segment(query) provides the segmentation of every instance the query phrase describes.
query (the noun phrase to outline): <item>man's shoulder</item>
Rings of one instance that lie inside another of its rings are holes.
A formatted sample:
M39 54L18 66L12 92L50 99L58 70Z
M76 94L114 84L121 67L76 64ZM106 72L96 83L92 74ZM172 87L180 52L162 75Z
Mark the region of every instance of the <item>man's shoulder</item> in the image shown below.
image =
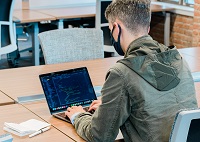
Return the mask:
M120 62L122 60L124 59L122 59L120 60L113 65L110 69L110 71L114 71L112 70L116 71L120 71L121 72L127 69L127 66Z

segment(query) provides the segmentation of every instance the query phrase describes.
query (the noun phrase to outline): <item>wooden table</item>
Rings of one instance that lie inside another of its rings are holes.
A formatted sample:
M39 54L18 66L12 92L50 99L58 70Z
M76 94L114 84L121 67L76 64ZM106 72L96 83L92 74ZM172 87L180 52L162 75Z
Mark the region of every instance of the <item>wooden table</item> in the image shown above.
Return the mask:
M58 20L66 19L77 18L94 17L95 17L96 13L96 7L95 5L93 6L79 6L73 7L59 8L43 9L38 9L37 11L44 14L50 15L54 17ZM151 7L151 11L154 12L162 12L174 10L174 8L170 7L163 6L159 5L152 4ZM59 25L62 27L59 27L60 29L63 28L62 24ZM61 20L60 22L62 22Z
M84 61L58 64L48 65L34 66L21 68L11 69L0 70L0 79L1 77L0 86L0 90L7 94L16 101L18 101L18 97L21 96L29 96L34 95L43 94L43 92L39 79L39 75L44 73L56 71L61 70L66 70L72 68L76 68L80 67L87 66L93 85L102 85L104 82L106 73L111 66L115 64L116 61L122 58L123 57L111 57L113 58L108 58L93 60Z
M17 97L22 96L32 95L43 94L43 93L39 79L39 74L55 71L86 66L88 69L93 85L103 85L105 78L105 76L109 68L115 64L115 62L124 57L113 57L111 58L107 58L94 60L75 62L58 64L48 65L36 66L20 68L12 69L0 70L0 77L2 81L0 83L1 88L0 89L15 100L17 101ZM21 104L39 116L44 120L50 123L59 130L73 139L77 141L85 141L79 137L75 131L72 125L63 121L58 119L51 116L47 105L45 100L41 100L41 101L26 103ZM196 59L192 56L184 53L183 54L181 49L181 53L186 59L190 59L189 61L189 65L192 71L200 71L200 66L195 66L199 64L200 59ZM195 86L197 91L197 99L200 105L200 93L199 95L200 89L199 91L200 84L195 82ZM11 83L17 85L10 85ZM194 50L196 49L192 49L190 50Z
M64 27L63 23L63 19L69 19L80 18L91 17L95 17L96 9L96 7L94 6L80 6L76 7L71 7L61 8L43 9L39 9L37 10L38 12L50 15L54 17L58 20L59 20L58 25L58 29L63 29Z
M52 16L45 14L32 10L14 10L13 16L15 17L13 19L15 23L19 23L21 24L25 23L29 23L33 24L33 28L31 32L32 36L32 40L33 54L34 52L33 57L34 65L38 65L40 64L39 61L39 52L40 54L39 45L38 33L39 34L38 22L45 21L57 20L56 19L56 18Z
M200 46L199 48L193 47L187 47L189 48L185 48L179 49L179 52L185 54L183 55L188 55L195 58L200 59ZM200 64L200 63L198 64L199 66Z
M0 92L0 106L5 105L14 104L15 102L15 101L2 92Z
M80 18L91 17L95 17L96 13L96 6L80 6L76 7L72 7L49 9L38 9L37 11L45 14L50 15L54 17L59 21L58 24L58 29L63 29L64 27L63 20L65 19ZM165 45L169 45L170 33L170 13L166 13L165 16L164 33L164 43ZM175 9L172 7L163 6L161 5L151 4L151 12L165 12L170 11Z
M96 6L79 6L77 7L71 7L61 8L51 9L47 9L29 10L31 9L23 10L14 10L13 16L14 16L13 20L17 23L31 23L33 24L32 37L32 44L33 49L34 65L38 65L40 64L39 59L39 54L40 52L39 47L38 32L39 34L38 22L47 21L51 21L58 20L58 29L63 29L64 27L63 20L66 19L80 18L91 17L95 17L96 13ZM165 45L169 45L170 29L170 13L166 13L165 17L164 36ZM174 8L158 5L153 4L155 5L151 5L151 11L154 12L163 12L173 10Z
M62 120L60 120L52 116L51 116L49 111L48 106L45 100L43 101L41 101L28 103L21 104L23 105L30 110L38 115L43 119L50 123L59 130L65 134L69 136L76 141L81 142L85 141L80 137L77 134L73 126L70 124ZM200 107L200 82L196 83L195 83L197 99L199 105ZM120 134L117 141L121 141L120 140L122 137Z
M192 72L195 72L200 71L200 56L199 58L200 51L200 47L189 47L191 48L186 48L178 49L181 54L185 59L187 61L190 68Z
M56 71L61 70L68 70L66 69L81 67L86 66L88 69L93 85L96 86L103 85L103 84L105 80L105 76L110 67L115 64L117 60L123 58L122 56L120 57L114 57L101 59L84 61L67 63L49 65L45 65L28 67L12 69L0 70L0 77L2 81L0 83L0 90L4 92L4 93L8 95L16 101L18 101L18 97L31 96L36 95L43 94L43 92L39 79L39 75L44 73ZM189 66L192 72L199 71L200 71L200 64L199 66L200 59L191 56L184 53L181 53L186 60L189 64Z
M79 137L74 128L73 125L62 120L56 118L52 116L51 115L49 111L48 106L46 102L47 101L38 101L40 102L24 103L23 105L33 112L40 116L43 119L50 123L60 131L65 134L69 136L76 141L81 142L85 141L80 137Z
M52 116L50 114L47 103L45 102L47 101L38 101L40 102L25 103L21 105L23 105L30 110L38 115L43 119L50 123L59 130L63 133L67 135L76 141L80 142L84 142L84 140L79 136L78 135L75 130L72 124L71 124L59 119ZM122 138L123 138L121 134L119 134L116 140L116 142L120 142Z
M42 13L39 12L34 10L14 10L13 16L15 17L16 22L25 23L33 23L42 21L55 20L57 19L53 16L52 16Z
M0 130L0 134L4 134L9 132L3 130L4 124L4 122L20 123L27 120L31 119L35 119L39 120L44 121L33 113L21 105L19 104L14 104L12 105L0 106L0 125L1 129ZM13 134L12 133L13 138L13 142L43 142L47 141L51 142L55 141L64 142L72 142L74 141L67 136L56 129L52 126L51 125L51 129L45 132L34 137L30 138L28 136L20 137Z
M196 93L198 105L199 108L200 106L200 82L196 82L195 85Z

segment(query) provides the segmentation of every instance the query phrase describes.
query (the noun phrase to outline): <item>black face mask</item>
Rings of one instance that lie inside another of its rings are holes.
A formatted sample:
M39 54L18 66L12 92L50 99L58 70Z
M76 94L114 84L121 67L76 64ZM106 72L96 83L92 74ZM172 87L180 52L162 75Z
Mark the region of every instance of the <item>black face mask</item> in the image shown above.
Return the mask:
M124 56L124 53L121 47L120 43L121 29L120 25L118 25L119 28L118 41L116 42L112 34L113 34L114 28L115 27L113 27L111 35L111 42L114 47L116 51L119 55Z

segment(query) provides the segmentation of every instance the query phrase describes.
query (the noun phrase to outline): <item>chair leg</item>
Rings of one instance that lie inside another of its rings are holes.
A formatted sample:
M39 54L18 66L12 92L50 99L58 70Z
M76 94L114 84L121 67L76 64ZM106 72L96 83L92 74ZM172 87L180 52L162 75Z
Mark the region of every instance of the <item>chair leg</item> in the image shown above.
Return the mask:
M7 60L9 67L13 68L14 67L18 67L18 63L19 65L18 60L20 57L20 55L18 50L15 51L11 53L7 54Z
M8 65L11 69L12 68L18 67L18 63L19 65L18 60L20 57L19 49L18 47L17 49L17 50L7 54L7 59ZM17 48L18 46L18 42L16 37L16 40Z

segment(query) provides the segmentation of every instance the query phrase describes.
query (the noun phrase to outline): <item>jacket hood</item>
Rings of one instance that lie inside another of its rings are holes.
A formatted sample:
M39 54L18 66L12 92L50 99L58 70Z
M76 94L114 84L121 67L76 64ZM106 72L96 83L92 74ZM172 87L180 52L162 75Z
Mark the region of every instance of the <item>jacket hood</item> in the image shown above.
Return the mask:
M167 91L175 87L179 84L180 80L178 76L179 73L181 69L182 59L181 55L179 53L174 46L168 47L155 41L148 35L146 35L135 40L131 43L125 55L125 58L118 61L119 62L125 65L131 69L155 88L160 91Z

